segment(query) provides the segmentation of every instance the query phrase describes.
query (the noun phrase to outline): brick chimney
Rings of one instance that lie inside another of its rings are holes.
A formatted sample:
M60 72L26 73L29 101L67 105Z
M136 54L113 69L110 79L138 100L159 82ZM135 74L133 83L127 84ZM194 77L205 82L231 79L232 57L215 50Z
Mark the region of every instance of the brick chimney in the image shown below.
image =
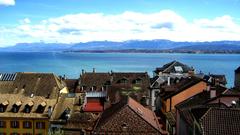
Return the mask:
M210 90L210 98L212 98L216 97L216 88L215 87L211 87Z

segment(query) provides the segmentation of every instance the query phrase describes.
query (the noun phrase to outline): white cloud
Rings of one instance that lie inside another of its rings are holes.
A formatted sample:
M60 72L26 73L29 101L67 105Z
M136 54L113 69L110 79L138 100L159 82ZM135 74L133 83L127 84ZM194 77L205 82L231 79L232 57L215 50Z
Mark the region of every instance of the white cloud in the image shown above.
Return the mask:
M22 24L27 24L31 23L31 20L28 18L23 18L25 19L18 21Z
M170 10L163 10L156 13L142 13L126 11L126 12L120 14L110 15L99 13L86 14L88 13L71 14L60 17L43 20L37 24L33 24L28 18L23 19L17 27L11 28L0 28L0 34L5 31L4 37L0 41L0 45L3 44L7 45L20 42L37 42L41 41L48 42L74 43L78 42L97 41L105 40L114 41L121 41L138 39L140 40L163 39L167 39L177 41L204 41L227 40L240 40L240 25L235 22L231 16L225 15L211 19L202 18L189 22L185 18Z
M15 5L15 0L0 0L0 5L11 6Z

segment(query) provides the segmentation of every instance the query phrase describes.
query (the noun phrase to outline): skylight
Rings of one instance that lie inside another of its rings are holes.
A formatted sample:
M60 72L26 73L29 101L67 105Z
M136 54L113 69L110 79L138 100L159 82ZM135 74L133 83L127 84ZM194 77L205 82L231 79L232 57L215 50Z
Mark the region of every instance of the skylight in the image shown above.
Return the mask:
M174 66L175 71L178 72L183 72L183 70L181 66Z

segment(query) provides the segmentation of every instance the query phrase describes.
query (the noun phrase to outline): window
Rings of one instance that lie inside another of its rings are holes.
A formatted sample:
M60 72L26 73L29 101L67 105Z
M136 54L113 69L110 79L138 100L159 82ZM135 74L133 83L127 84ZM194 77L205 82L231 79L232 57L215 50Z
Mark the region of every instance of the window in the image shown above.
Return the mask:
M157 97L159 95L159 91L154 91L154 97Z
M21 135L32 135L32 133L24 133Z
M0 121L0 128L6 128L6 122L4 121Z
M0 113L5 112L7 105L0 104Z
M19 122L17 121L11 121L11 128L19 128Z
M14 107L13 110L14 113L17 113L18 112L17 107Z
M18 133L12 133L9 135L21 135Z
M123 130L126 130L128 127L126 123L124 123L121 125Z
M2 106L0 106L0 112L4 112L4 107Z
M32 122L30 121L24 121L23 124L23 128L32 128Z
M19 111L20 105L19 106L15 104L14 103L12 110L12 112L17 113Z
M30 107L26 107L25 109L25 113L30 113Z
M182 73L183 72L183 68L180 66L174 66L175 71L178 73Z
M45 122L36 122L36 128L39 129L45 129Z
M128 83L128 80L125 78L124 78L120 80L120 83L124 84Z
M142 82L143 81L139 78L135 80L134 83L137 84L141 84Z
M26 105L24 109L25 114L26 113L30 113L31 111L31 109L32 107L28 105Z
M38 113L43 113L45 108L45 106L39 105L36 111Z
M94 91L98 88L95 86L94 86L92 87L92 91Z

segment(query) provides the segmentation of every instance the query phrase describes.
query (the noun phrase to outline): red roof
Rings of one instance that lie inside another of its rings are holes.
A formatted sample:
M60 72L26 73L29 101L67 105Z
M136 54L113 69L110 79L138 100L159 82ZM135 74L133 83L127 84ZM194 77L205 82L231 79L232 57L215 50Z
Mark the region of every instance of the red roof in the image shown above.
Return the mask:
M96 102L90 102L88 103L84 106L83 111L88 112L102 112L103 110L103 105L100 104L102 103Z

